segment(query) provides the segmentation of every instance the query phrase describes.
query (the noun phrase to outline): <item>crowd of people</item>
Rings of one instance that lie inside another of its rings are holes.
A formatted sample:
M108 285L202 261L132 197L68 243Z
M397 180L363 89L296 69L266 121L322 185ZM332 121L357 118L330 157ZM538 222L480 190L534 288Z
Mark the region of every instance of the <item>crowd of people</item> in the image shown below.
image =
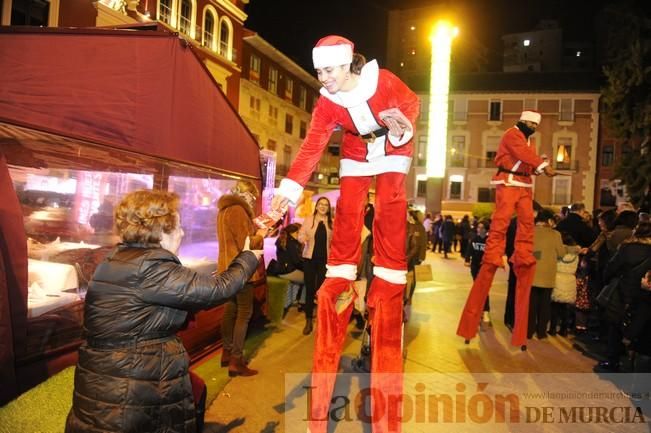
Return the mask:
M99 393L97 383L115 383L112 389L127 389L131 380L136 391L149 382L168 383L171 389L193 390L185 352L175 334L185 322L188 313L227 301L222 333L224 344L221 361L231 376L254 376L257 372L249 368L242 350L252 306L251 283L256 277L261 252L247 253L251 248L260 249L267 229L256 229L252 222L258 191L252 183L241 181L218 202L217 232L220 243L218 269L213 278L201 276L181 265L175 255L183 236L176 195L167 192L141 191L127 195L116 208L116 225L122 242L96 271L86 298L86 342L80 349L73 405L66 431L89 431L94 428L121 429L128 425L150 426L158 422L155 416L139 409L142 405L159 404L178 414L169 418L175 423L197 423L185 409L195 402L156 393L147 396ZM636 369L635 355L651 356L651 222L648 214L624 207L589 214L580 202L558 212L536 206L533 253L537 263L529 299L527 339L572 335L577 349L600 360L595 366L596 373ZM314 300L324 280L335 218L328 198L318 198L313 214L302 222L285 225L276 239L277 257L273 273L301 287L304 294L305 334L313 331ZM455 224L450 216L425 216L417 209L409 209L406 216L406 251L408 276L402 302L410 306L415 287L414 268L425 260L428 249L436 253L443 240L442 254L460 253L474 280L480 269L490 229L490 220L464 217ZM367 203L364 213L365 228L360 243L359 279L371 279L374 205ZM186 373L171 377L167 369L143 369L134 380L120 371L128 363L159 363L163 358ZM121 418L99 416L105 407L133 399ZM486 298L482 323L491 325L490 302ZM617 297L603 298L607 287L616 284ZM507 252L513 250L514 234L507 236Z
M504 321L512 332L512 343L526 349L526 338L573 334L587 354L595 352L590 343L605 341L604 359L595 366L596 371L617 372L630 354L651 354L651 224L647 215L628 208L589 214L579 202L557 214L534 203L532 175L557 176L546 157L537 154L529 139L541 122L541 113L524 109L517 124L504 133L495 160L498 170L491 183L496 186L496 209L490 220L464 217L455 223L452 215L425 215L407 206L405 184L413 154L414 127L420 105L418 97L396 76L354 51L354 43L335 34L319 40L311 53L318 80L323 84L305 140L271 202L272 211L279 214L297 203L335 128L344 131L336 216L327 197L318 198L312 216L282 228L276 243L277 257L270 272L300 288L301 294L289 292L290 302L302 298L305 317L304 336L315 332L308 431L325 433L336 374L356 291L366 302L364 309L370 325L371 387L389 397L402 395L402 331L415 288L416 267L425 260L428 248L446 258L458 251L469 266L473 282L457 332L468 344L482 323L491 324L489 292L497 268L504 267L503 254L509 258L509 282ZM182 266L176 256L183 234L176 195L167 192L141 191L127 195L114 210L115 224L122 241L97 269L86 296L85 317L86 342L79 350L73 404L65 431L200 431L201 418L194 407L201 406L188 365L188 357L177 335L189 313L227 302L221 331L224 345L221 362L231 376L255 376L242 350L253 308L253 285L262 277L259 250L271 230L257 228L254 219L259 190L252 182L241 181L218 201L217 237L219 241L218 268L211 279ZM399 410L373 421L374 432L401 431ZM368 192L375 179L375 206L368 203Z
M648 286L651 275L651 224L648 213L637 211L628 204L604 211L597 209L591 215L580 202L564 207L558 212L541 207L536 203L533 253L537 263L529 299L527 338L545 339L549 337L573 335L575 348L598 361L594 368L595 372L615 372L637 368L634 363L637 354L651 356L651 291ZM473 281L479 272L487 239L490 233L490 220L465 216L454 223L451 216L433 215L428 213L423 223L432 252L444 253L446 259L451 251L458 252L470 268ZM505 308L504 323L512 330L515 275L509 274L509 294ZM517 218L513 218L507 238L506 254L509 258L513 253ZM609 284L617 286L618 301L601 300L600 295ZM482 317L482 323L491 324L490 302L487 296ZM454 246L454 238L458 239L458 246Z

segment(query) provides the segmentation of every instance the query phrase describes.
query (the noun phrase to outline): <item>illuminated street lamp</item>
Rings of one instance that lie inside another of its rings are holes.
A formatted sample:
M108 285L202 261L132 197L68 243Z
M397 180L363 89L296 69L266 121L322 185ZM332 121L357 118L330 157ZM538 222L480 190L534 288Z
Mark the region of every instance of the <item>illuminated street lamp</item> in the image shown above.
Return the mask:
M441 21L434 26L431 38L432 45L430 90L428 136L426 172L428 177L441 178L445 177L447 138L448 105L451 47L452 41L458 34L458 29L447 22Z

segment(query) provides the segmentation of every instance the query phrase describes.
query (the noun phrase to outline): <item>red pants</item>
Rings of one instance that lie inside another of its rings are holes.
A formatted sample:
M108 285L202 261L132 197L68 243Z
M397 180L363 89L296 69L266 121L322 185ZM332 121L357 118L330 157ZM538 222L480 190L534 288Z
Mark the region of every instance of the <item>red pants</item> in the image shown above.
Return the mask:
M493 214L481 268L474 282L463 311L456 334L470 340L476 335L485 301L491 286L496 269L503 266L502 257L504 255L507 229L514 211L517 213L517 229L515 243L515 250L511 260L517 279L516 288L515 321L511 343L516 346L520 346L526 343L526 338L528 319L529 296L534 275L536 262L533 252L534 221L532 192L531 188L517 187L508 187L500 185L497 189L496 200L496 208Z
M372 401L373 433L401 432L399 396L402 392L402 308L404 283L392 283L376 275L372 282L367 300L370 318L372 355L371 362L371 387L380 393ZM309 428L312 433L326 433L329 408L347 327L353 306L338 314L335 309L336 298L350 287L352 281L344 278L328 277L318 291L318 307L313 366ZM404 187L405 175L398 173L386 173L376 176L375 216L373 225L375 266L384 267L398 274L402 272L406 275L406 197ZM360 257L360 235L363 222L364 205L372 177L343 177L341 183L341 195L338 202L333 237L328 265L357 265Z

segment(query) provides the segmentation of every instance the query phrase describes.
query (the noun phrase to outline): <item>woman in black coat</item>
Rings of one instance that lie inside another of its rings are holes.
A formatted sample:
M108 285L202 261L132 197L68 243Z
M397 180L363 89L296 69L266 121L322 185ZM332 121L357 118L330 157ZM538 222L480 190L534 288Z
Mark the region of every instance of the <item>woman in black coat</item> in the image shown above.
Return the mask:
M608 347L608 360L600 362L596 368L597 370L610 372L619 370L619 357L625 352L622 340L625 337L633 343L633 350L635 345L643 343L645 339L649 339L649 335L643 335L646 322L651 315L651 292L642 288L642 279L651 268L651 222L640 222L635 229L632 237L623 241L614 255L608 263L604 272L604 282L608 283L613 278L621 276L619 287L621 297L631 319L624 330L621 323L613 323L609 324Z
M244 251L236 257L226 271L214 277L201 275L181 265L176 255L183 233L179 222L178 198L175 194L161 191L137 191L126 195L115 211L115 222L122 241L98 267L91 280L85 300L84 326L86 341L79 349L79 359L75 373L73 404L66 423L66 432L177 432L192 433L196 431L195 410L186 351L176 333L183 325L189 312L212 307L240 290L256 269L260 253L248 251L248 239Z
M277 268L274 270L280 278L286 279L292 282L300 284L304 284L303 259L302 254L303 248L302 244L298 241L298 235L301 227L300 224L295 223L289 225L282 230L276 242Z

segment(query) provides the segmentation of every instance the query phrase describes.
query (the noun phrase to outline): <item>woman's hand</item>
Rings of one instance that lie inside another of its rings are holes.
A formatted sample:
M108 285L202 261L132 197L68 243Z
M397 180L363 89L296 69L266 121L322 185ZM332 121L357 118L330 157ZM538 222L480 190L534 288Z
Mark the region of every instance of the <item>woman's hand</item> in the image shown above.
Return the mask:
M250 239L247 235L242 251L250 251L255 254L256 258L259 260L263 255L263 250L252 250L250 247Z
M404 134L405 130L396 119L390 116L387 116L382 119L389 130L389 134L397 137L401 137Z
M255 234L260 237L265 238L268 234L269 233L269 229L261 228L257 230Z
M646 274L641 280L641 288L644 290L651 291L651 271L650 271L646 273Z
M409 121L403 113L397 108L391 108L383 111L379 113L379 116L389 130L390 135L401 137L408 128L409 130L411 126Z

